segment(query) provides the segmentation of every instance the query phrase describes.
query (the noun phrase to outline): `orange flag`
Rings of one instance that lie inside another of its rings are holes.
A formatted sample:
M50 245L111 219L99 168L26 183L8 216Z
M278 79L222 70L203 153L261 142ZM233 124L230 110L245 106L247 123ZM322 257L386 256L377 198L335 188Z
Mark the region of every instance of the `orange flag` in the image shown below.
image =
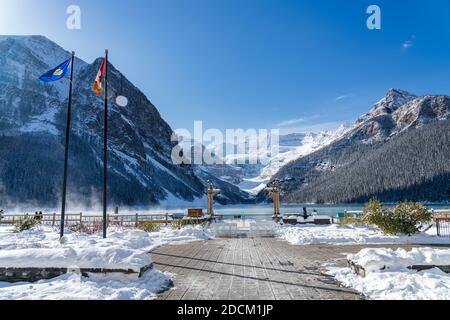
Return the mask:
M95 79L93 86L93 90L99 97L102 93L103 89L102 85L102 81L104 77L105 71L106 59L103 59L102 63Z

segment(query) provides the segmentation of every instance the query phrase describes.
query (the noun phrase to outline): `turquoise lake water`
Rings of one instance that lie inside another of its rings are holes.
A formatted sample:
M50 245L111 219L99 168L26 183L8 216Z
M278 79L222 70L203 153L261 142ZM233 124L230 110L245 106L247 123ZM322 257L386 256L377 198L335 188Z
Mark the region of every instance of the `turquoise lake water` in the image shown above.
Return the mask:
M270 218L273 214L273 204L265 204L263 205L233 205L225 206L215 205L214 210L217 215L223 215L227 220L236 216L248 217L257 219L260 218ZM315 209L319 215L323 215L334 216L339 213L343 213L345 210L352 211L364 210L364 205L358 204L324 205L306 204L304 205L300 204L296 205L281 205L281 212L283 215L290 214L302 214L305 206L310 215ZM188 207L167 209L161 209L128 208L120 207L120 214L162 214L169 213L186 214ZM78 214L81 212L88 215L102 215L101 209L91 210L75 210L71 208L66 212L69 214ZM445 209L450 209L450 204L427 204L427 208L436 210ZM9 214L22 214L26 212L33 212L36 210L21 210L16 212L6 212ZM60 209L49 209L43 211L48 214L54 212L58 214ZM206 213L206 204L202 206L197 206L193 205L192 207L203 207Z
M358 204L327 205L320 205L307 204L303 205L281 205L281 214L299 214L303 213L303 207L306 207L309 214L316 210L319 215L323 215L334 216L339 213L343 213L345 210L354 211L364 210L364 205ZM273 205L245 205L247 206L238 205L236 206L216 206L215 213L230 218L236 216L245 216L258 218L259 216L264 217L272 216L273 212ZM440 210L441 209L449 209L450 205L438 204L430 204L426 206L430 209Z

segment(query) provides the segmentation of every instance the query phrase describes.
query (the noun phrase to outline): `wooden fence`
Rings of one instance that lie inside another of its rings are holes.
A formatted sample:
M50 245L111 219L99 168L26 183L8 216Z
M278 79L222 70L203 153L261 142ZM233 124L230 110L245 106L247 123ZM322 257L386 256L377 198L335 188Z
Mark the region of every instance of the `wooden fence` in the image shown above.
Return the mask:
M171 215L167 213L165 214L137 214L131 215L107 214L107 224L125 227L138 227L140 223L150 222L169 225L173 220ZM32 217L40 221L41 225L60 226L61 220L61 215L54 213L53 214L33 215L35 214L13 215L2 214L0 221L0 225L13 225L21 219L28 217ZM103 216L85 215L81 213L78 214L66 214L65 219L65 226L83 225L92 227L93 226L102 224L103 220Z

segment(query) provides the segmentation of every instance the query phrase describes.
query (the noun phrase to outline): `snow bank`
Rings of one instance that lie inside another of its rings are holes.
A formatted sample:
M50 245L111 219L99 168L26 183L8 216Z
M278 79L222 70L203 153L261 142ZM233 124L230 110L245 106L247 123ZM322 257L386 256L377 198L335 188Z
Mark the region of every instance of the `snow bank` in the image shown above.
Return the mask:
M445 273L438 269L434 269L421 272L408 271L398 272L393 272L371 273L364 278L357 275L349 268L330 268L328 273L333 276L346 287L352 288L373 300L450 300L450 277Z
M179 230L174 230L170 228L163 228L160 232L156 233L150 234L150 238L156 243L164 244L165 243L172 244L189 242L203 240L208 240L213 238L210 228L205 228L200 225L194 226L187 226Z
M406 236L389 236L382 233L378 228L372 227L367 227L328 225L323 226L317 225L301 225L291 226L283 225L277 231L277 236L281 239L285 240L292 244L297 245L326 244L342 245L361 244L450 244L450 238L440 238L436 236L436 229L433 228L425 233L418 234L410 237Z
M58 230L45 226L39 226L37 230L32 230L14 234L11 227L0 226L0 267L57 267L74 269L87 268L130 269L139 272L141 267L148 266L151 262L148 252L161 245L182 243L200 240L206 240L211 238L210 231L200 226L188 226L178 230L173 230L169 227L163 227L160 232L150 233L139 230L131 229L109 228L108 238L104 239L99 235L90 235L66 231L65 240L60 244ZM86 278L74 273L69 273L60 277L35 283L0 283L0 300L9 299L101 299L153 299L156 293L166 290L171 282L171 276L153 269L147 271L141 278L131 275L117 274L99 275L93 274Z
M136 252L135 250L125 249L120 246L113 246L109 247L97 247L77 249L71 247L67 248L49 248L12 250L0 251L0 267L28 268L51 268L49 267L62 268L111 269L130 270L139 273L142 267L149 266L152 262L148 255L144 252Z
M415 248L410 251L407 251L401 248L396 250L381 248L368 248L360 251L359 253L347 256L347 259L351 261L355 264L364 268L367 274L373 272L380 272L380 270L394 271L405 270L407 267L415 265L430 265L439 266L450 265L450 250L441 250L429 248Z
M167 289L171 286L171 275L157 270L149 270L140 278L124 275L92 275L88 278L82 276L74 273L68 273L57 278L49 280L40 281L32 284L28 283L18 283L12 284L4 283L0 283L0 300L147 300L154 299L158 293Z
M14 267L19 268L24 267L97 268L133 270L137 272L143 267L149 265L152 261L147 253L156 247L164 244L211 239L210 231L200 226L188 226L178 230L174 230L169 227L162 228L160 232L150 233L133 229L111 229L106 240L97 235L79 234L67 231L64 243L60 244L58 231L51 228L43 226L36 230L27 231L20 233L4 232L5 228L0 228L0 256L0 267Z
M8 267L21 268L32 267L43 268L47 267L64 268L99 268L132 270L138 273L141 268L153 263L147 253L151 249L152 241L148 233L137 230L113 231L106 240L97 235L91 236L69 233L62 245L59 241L57 231L43 226L41 230L29 231L15 234L7 233L0 234L0 267Z
M369 298L379 300L450 300L450 276L437 268L420 272L406 269L410 265L448 265L450 261L450 250L439 250L427 248L420 248L409 251L401 249L395 251L388 249L365 249L355 255L349 255L347 258L353 261L353 262L366 268L366 277L359 277L351 268L329 268L328 273L345 286L357 290Z

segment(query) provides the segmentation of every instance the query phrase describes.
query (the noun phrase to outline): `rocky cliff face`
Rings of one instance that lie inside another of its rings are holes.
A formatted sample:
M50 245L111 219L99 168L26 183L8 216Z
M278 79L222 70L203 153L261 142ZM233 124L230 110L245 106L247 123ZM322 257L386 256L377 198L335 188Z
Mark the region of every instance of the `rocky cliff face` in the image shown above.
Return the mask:
M69 58L70 54L48 39L40 36L20 37L0 36L0 133L1 145L0 166L0 204L27 202L49 205L57 205L61 186L63 148L68 90L68 79L48 84L41 83L36 79L43 73ZM110 63L109 70L110 111L109 116L110 193L111 201L117 204L144 206L162 203L167 199L176 199L179 203L192 201L203 197L206 176L199 177L192 166L177 166L172 163L171 152L175 143L171 141L172 130L146 96ZM74 72L72 142L70 153L69 180L69 191L75 202L84 201L91 206L101 191L103 134L103 100L92 92L91 86L102 60L98 58L92 65L76 58ZM216 182L226 189L218 202L229 203L245 201L246 193L233 193L233 187L220 180ZM128 104L123 108L114 101L119 94L128 98Z
M290 163L281 169L273 178L282 181L283 196L286 201L297 202L363 202L376 195L386 201L415 200L444 201L449 200L450 182L448 178L450 173L449 118L450 98L446 96L427 96L419 97L398 89L390 89L382 100L375 105L371 111L359 118L348 132L328 146ZM262 192L258 199L267 199Z

